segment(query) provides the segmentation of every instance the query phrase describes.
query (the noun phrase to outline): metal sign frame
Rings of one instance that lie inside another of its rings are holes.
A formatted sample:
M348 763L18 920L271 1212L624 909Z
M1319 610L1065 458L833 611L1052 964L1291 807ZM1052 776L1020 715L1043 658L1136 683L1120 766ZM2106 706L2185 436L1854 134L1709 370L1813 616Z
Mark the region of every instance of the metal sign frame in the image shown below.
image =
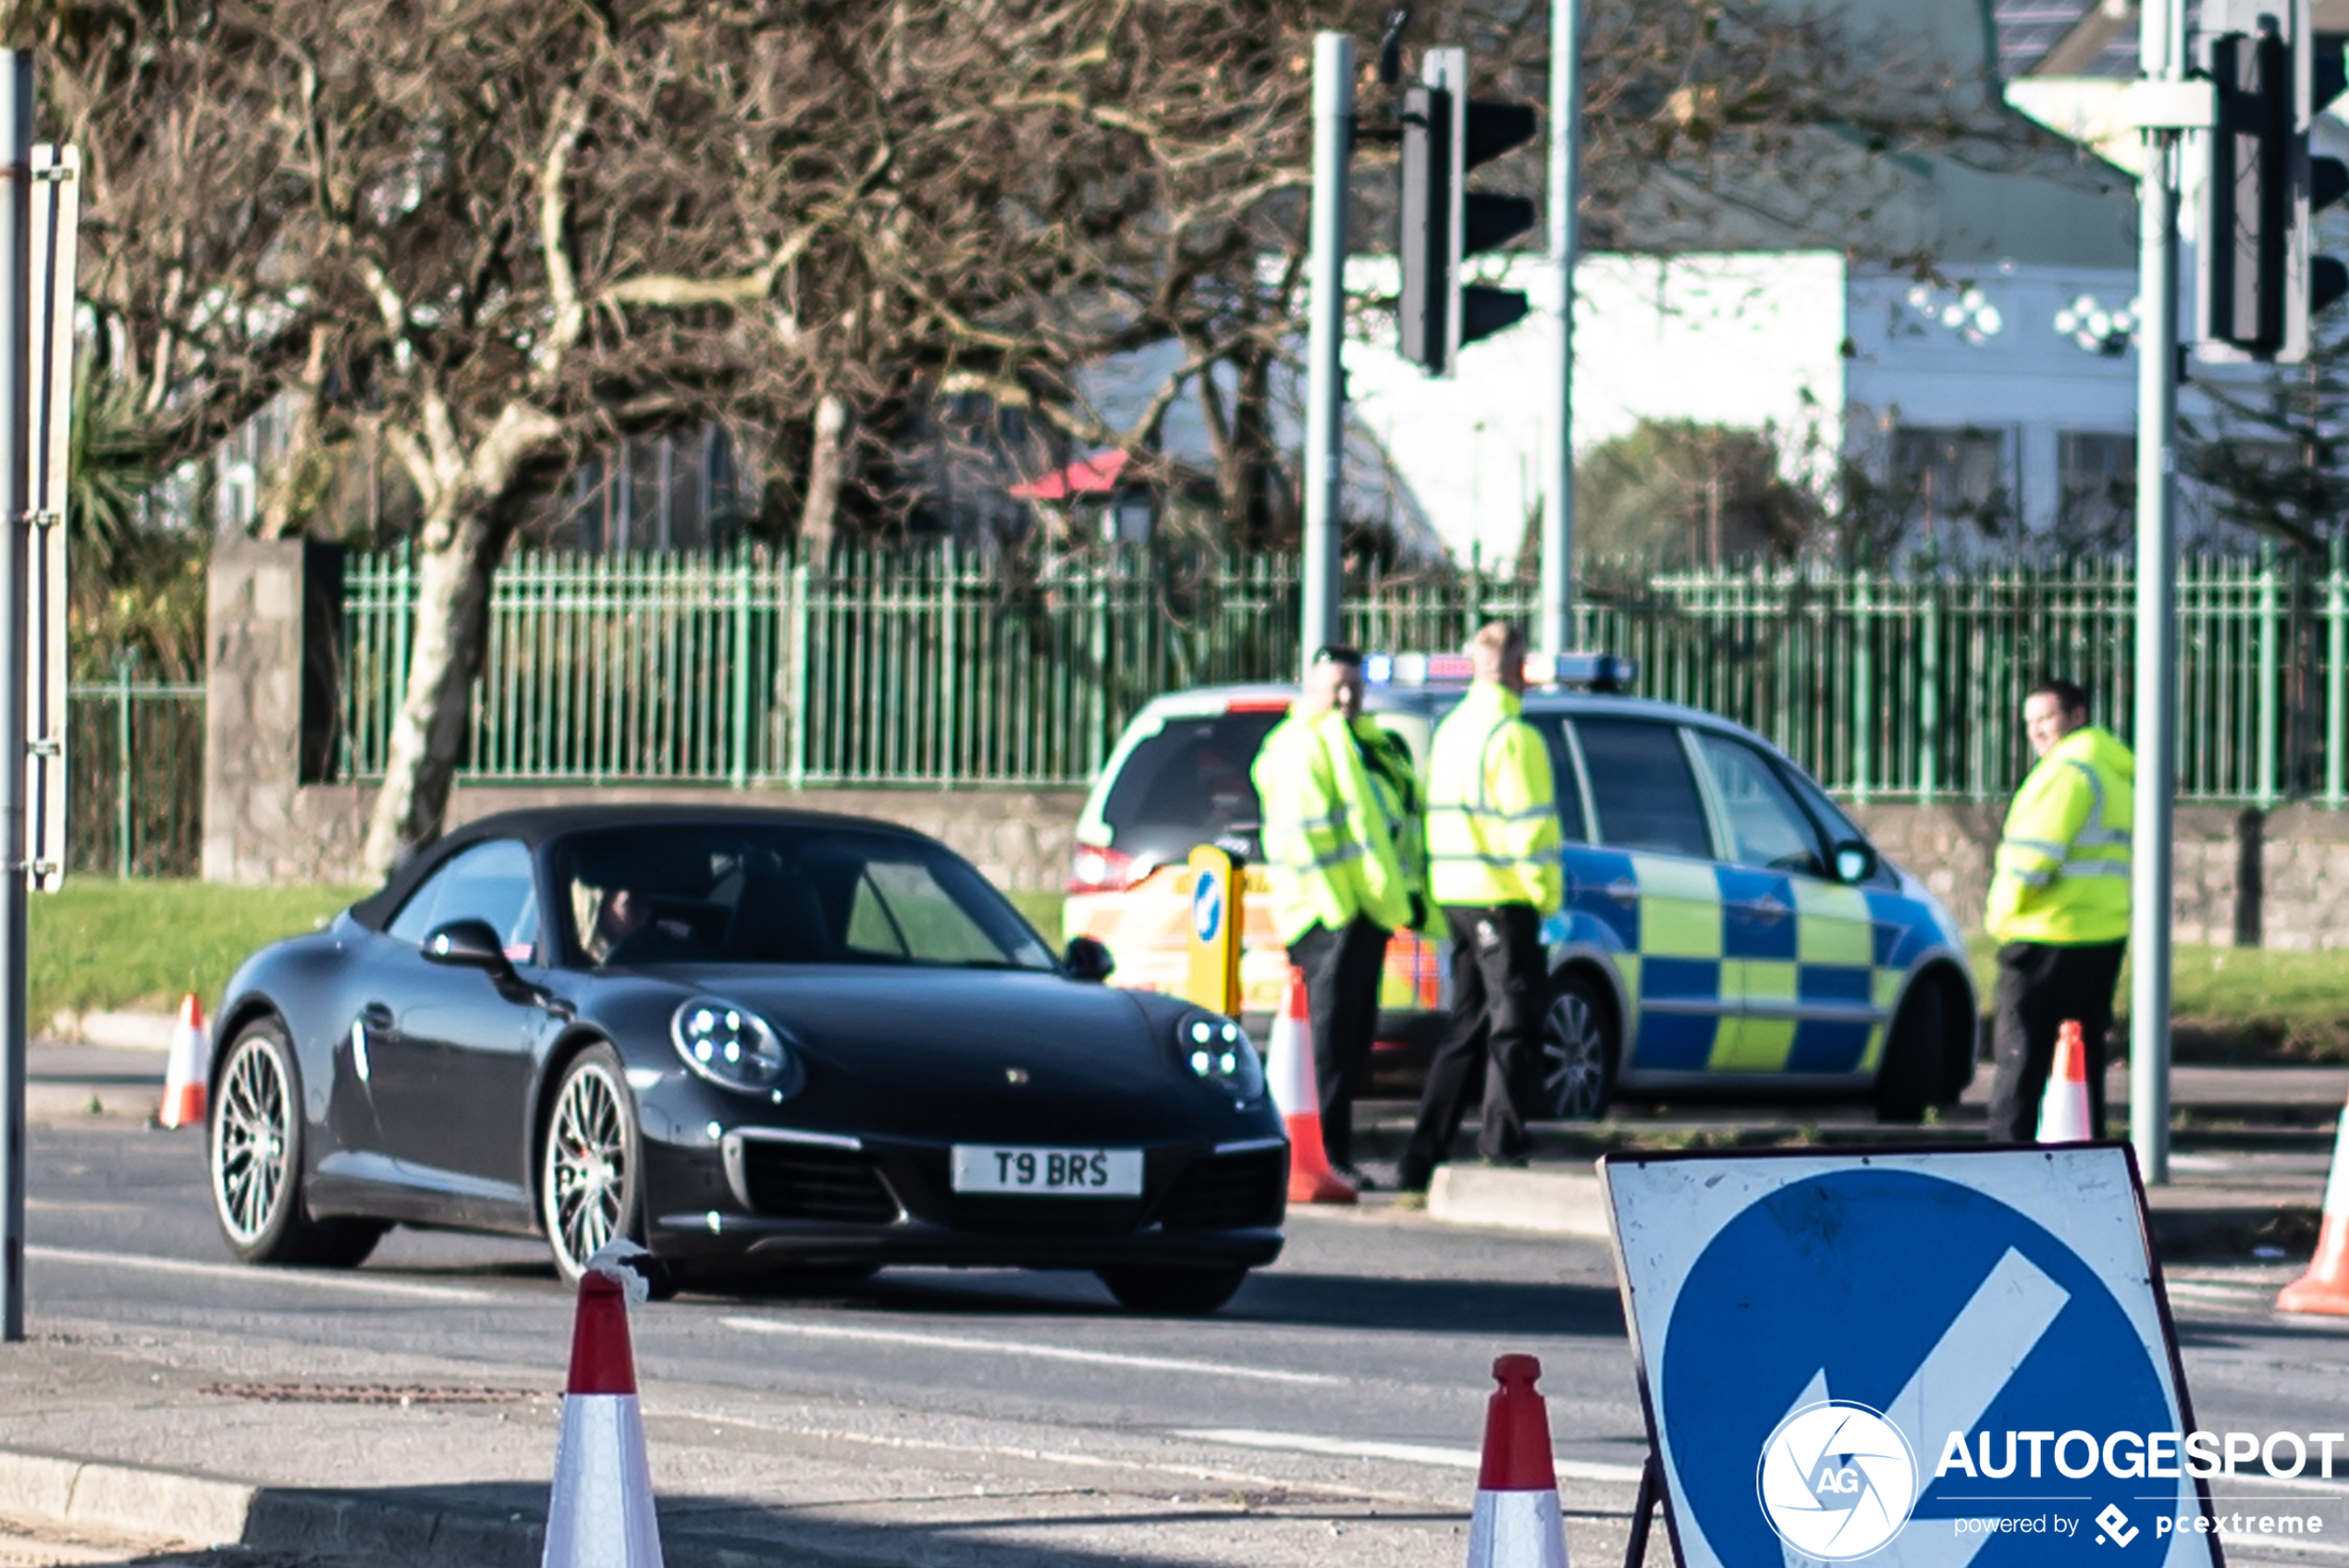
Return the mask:
M26 868L29 891L56 892L63 884L68 858L68 577L67 513L74 378L80 161L75 148L41 144L33 148L31 237L31 346L35 358L30 369L26 648Z

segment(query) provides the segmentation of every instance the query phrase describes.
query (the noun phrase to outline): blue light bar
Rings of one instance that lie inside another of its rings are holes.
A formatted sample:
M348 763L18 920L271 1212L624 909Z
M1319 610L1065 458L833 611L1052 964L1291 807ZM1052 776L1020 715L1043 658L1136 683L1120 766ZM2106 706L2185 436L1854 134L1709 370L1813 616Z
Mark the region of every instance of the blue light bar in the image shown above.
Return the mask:
M1626 692L1638 678L1638 661L1605 653L1580 653L1559 655L1530 652L1524 662L1525 678L1530 686L1578 687L1599 692ZM1472 680L1473 665L1466 654L1373 653L1365 655L1362 668L1367 684L1404 687L1427 687L1468 684Z

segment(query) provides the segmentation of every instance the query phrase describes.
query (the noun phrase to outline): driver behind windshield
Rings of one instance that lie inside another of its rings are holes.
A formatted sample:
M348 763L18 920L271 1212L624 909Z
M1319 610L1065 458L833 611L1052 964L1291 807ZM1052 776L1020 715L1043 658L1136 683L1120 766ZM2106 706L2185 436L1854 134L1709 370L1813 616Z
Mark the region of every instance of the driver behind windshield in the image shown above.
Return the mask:
M583 933L582 946L590 961L600 967L646 961L655 951L692 941L694 934L687 922L656 917L653 896L628 885L602 888L582 876L572 881L572 896L576 928Z

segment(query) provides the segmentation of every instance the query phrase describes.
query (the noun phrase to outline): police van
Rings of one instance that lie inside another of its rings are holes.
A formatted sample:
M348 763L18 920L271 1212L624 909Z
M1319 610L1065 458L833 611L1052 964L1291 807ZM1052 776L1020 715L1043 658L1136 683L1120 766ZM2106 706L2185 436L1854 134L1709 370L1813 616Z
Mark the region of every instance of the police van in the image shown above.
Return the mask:
M1564 840L1564 906L1543 927L1552 976L1537 1117L1596 1118L1615 1100L1866 1098L1885 1121L1916 1121L1928 1107L1952 1103L1974 1072L1976 999L1962 939L1948 911L1913 876L1885 861L1827 794L1765 739L1708 712L1626 694L1632 668L1608 655L1530 656L1523 715L1549 744ZM1198 689L1155 698L1128 725L1090 793L1079 824L1064 915L1065 934L1102 940L1118 963L1112 984L1176 991L1188 976L1187 901L1176 888L1183 860L1197 844L1236 840L1254 857L1259 808L1248 768L1297 689L1270 684ZM1366 715L1401 738L1424 774L1433 728L1467 689L1465 656L1371 655L1365 660ZM1386 952L1378 1032L1382 1052L1424 1048L1443 1028L1448 988L1445 943L1398 931ZM1244 1013L1267 1015L1277 1007L1287 960L1265 912L1263 870L1249 866L1241 968Z

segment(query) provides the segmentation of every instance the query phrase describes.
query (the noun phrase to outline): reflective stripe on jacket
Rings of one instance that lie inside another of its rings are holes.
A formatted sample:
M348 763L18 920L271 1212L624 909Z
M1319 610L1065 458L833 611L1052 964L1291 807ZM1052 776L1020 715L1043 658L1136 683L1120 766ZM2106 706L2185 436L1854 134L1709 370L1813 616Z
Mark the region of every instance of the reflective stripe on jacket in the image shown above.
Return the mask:
M2008 814L1995 864L1986 915L1986 929L2001 942L2085 945L2124 939L2129 928L2134 759L2128 748L2101 728L2085 727L2066 736L2040 760L2024 780Z
M1250 772L1261 801L1263 853L1269 880L1273 920L1284 943L1292 942L1318 923L1335 931L1360 915L1392 931L1409 923L1409 890L1387 823L1344 714L1334 709L1310 721L1293 714L1266 737Z
M1479 681L1435 731L1431 754L1427 837L1433 898L1439 904L1463 906L1524 904L1545 915L1560 907L1562 894L1561 839L1548 750L1538 732L1520 718L1521 699L1498 683Z

